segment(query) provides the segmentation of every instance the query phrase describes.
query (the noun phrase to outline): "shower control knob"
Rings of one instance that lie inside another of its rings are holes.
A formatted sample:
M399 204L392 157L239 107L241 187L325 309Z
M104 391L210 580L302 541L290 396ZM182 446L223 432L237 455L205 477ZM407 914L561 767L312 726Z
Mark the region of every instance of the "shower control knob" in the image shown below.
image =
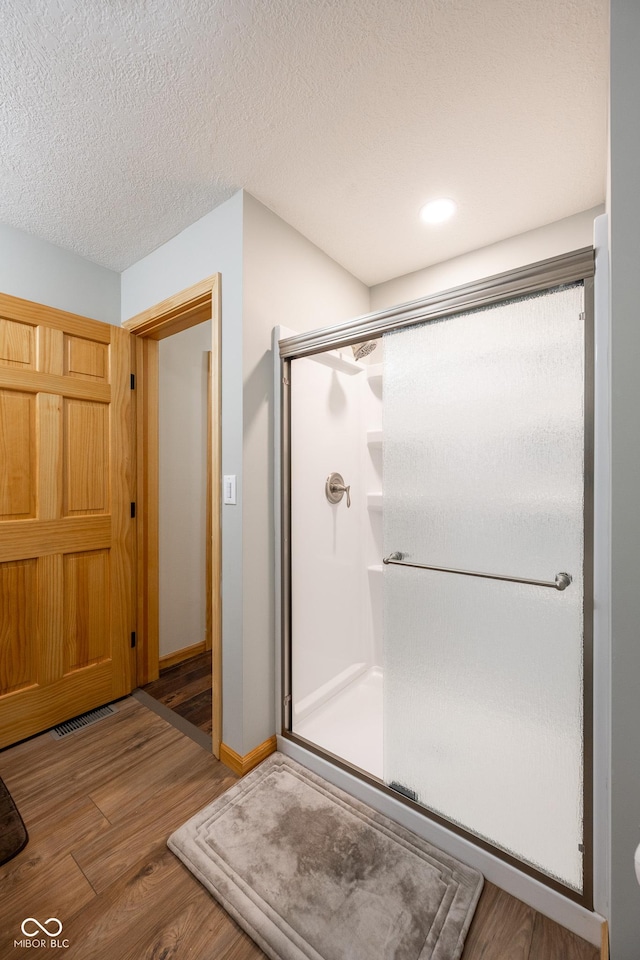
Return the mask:
M329 503L336 504L341 501L346 492L347 497L347 508L351 507L350 490L350 485L345 485L342 475L336 472L332 472L326 480L325 489L325 494Z

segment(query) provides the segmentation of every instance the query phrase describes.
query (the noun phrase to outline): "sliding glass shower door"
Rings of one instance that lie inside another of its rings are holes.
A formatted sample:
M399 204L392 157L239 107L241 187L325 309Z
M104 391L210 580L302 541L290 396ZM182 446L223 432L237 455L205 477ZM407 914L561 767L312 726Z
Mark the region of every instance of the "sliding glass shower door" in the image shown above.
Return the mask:
M583 891L583 798L584 766L583 719L585 372L583 285L576 284L524 299L385 333L383 383L384 781L444 818L574 889Z

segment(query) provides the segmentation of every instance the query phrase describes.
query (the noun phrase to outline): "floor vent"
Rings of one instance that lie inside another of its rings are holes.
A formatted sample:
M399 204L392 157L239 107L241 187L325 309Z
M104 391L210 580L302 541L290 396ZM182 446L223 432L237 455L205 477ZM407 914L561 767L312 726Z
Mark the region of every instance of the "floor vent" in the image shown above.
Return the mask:
M93 724L117 712L117 708L112 705L107 705L93 710L63 723L49 731L54 739L61 739L85 727Z

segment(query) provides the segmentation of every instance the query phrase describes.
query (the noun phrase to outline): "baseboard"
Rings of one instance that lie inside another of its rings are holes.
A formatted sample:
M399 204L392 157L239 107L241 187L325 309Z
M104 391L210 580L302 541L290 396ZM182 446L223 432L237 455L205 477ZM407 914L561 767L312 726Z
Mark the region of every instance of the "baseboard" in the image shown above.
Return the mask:
M206 649L206 642L202 641L191 646L171 653L159 658L159 669L162 670L176 665L186 660L190 659L203 653Z
M608 923L605 919L602 924L601 933L601 951L600 960L609 960L609 946Z
M273 735L243 757L222 742L220 746L220 761L230 768L237 775L242 777L270 755L277 750L277 737Z

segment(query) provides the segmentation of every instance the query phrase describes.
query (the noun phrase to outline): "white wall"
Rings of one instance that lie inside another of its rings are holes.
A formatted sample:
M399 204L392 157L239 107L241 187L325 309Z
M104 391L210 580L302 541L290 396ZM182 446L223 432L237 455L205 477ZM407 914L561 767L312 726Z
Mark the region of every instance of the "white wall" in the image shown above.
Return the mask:
M222 473L238 476L238 505L223 507L222 519L223 683L223 742L242 754L243 707L242 536L242 404L242 312L243 308L242 275L242 217L243 197L240 191L223 204L122 273L122 315L125 319L216 272L222 273Z
M640 8L635 0L611 0L610 171L610 272L612 340L611 345L612 513L611 517L612 633L611 800L611 960L636 960L640 952L640 890L633 872L633 851L640 841L640 592L638 588L640 576L640 339L638 278L640 259L640 191L638 186L640 159L640 120L638 102L640 83Z
M244 469L243 531L244 635L244 688L245 708L242 753L246 753L274 733L273 703L275 693L274 578L273 455L273 361L271 350L271 329L281 324L301 332L340 322L369 312L369 292L368 288L253 197L244 193L243 379Z
M72 252L37 238L5 224L0 224L0 292L115 325L120 324L120 274L83 258Z
M458 257L388 281L371 288L371 311L378 311L394 305L407 302L449 289L459 285L488 277L593 244L593 219L604 211L604 207L596 207L591 209Z
M208 353L211 349L212 331L211 321L207 321L159 342L159 651L161 657L204 641L206 632L207 401Z

